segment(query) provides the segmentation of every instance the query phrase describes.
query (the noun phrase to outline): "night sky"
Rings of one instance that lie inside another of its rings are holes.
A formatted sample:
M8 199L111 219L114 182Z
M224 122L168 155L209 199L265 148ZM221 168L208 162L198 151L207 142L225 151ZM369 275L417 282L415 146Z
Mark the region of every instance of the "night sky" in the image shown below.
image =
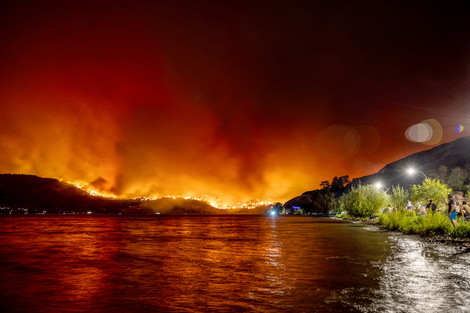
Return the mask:
M319 182L348 174L352 178L374 173L387 164L417 152L470 134L470 1L188 1L3 1L0 7L0 173L25 173L83 184L103 193L125 196L191 196L201 198L218 198L227 205L258 198L283 202L305 191L319 188Z

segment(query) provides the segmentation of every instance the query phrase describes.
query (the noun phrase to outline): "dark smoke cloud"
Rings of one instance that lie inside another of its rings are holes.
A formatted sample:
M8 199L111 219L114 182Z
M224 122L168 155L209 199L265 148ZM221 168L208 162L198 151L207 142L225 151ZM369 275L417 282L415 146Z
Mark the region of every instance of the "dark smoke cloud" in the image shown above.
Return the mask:
M443 130L442 142L456 139L455 124L469 128L469 44L468 3L421 1L405 4L392 1L366 1L360 5L334 1L309 3L271 3L267 6L258 1L224 2L167 1L130 3L114 1L108 3L43 1L26 8L14 1L6 1L0 11L0 67L0 172L33 174L63 179L92 187L98 191L125 196L149 196L178 195L218 198L231 203L257 198L283 201L306 190L318 188L320 182L340 175L361 176L376 171L385 164L429 147L408 141L404 132L412 125L431 118L439 122Z

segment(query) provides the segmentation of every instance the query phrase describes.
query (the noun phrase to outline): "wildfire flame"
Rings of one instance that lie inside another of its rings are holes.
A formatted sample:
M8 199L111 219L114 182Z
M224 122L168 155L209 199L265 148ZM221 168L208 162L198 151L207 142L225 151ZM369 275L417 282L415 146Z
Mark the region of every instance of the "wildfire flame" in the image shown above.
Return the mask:
M138 198L133 197L117 196L113 194L97 190L85 182L81 182L63 181L63 182L71 185L93 196L98 197L112 199L127 199L145 201L149 201L163 199L172 199L176 200L180 199L201 201L209 204L213 207L220 209L253 209L259 206L272 204L274 201L254 199L244 203L238 203L231 205L224 203L221 199L209 197L200 197L177 195L148 196L136 197Z

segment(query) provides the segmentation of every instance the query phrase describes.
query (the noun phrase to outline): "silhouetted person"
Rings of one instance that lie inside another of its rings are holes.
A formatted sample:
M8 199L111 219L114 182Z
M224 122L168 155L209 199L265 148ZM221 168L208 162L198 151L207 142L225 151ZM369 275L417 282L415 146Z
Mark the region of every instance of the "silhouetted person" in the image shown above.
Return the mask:
M427 210L431 209L433 214L435 213L437 208L436 204L433 203L433 199L429 199L429 202L426 207Z

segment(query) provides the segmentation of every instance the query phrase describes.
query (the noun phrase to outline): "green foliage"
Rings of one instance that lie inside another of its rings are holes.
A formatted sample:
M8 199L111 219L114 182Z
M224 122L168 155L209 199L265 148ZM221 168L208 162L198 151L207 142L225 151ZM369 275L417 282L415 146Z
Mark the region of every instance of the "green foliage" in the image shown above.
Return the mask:
M448 170L447 166L443 165L442 165L436 170L430 170L428 173L428 177L429 177L433 179L438 179L445 183L447 178Z
M443 183L447 185L450 189L466 192L470 190L470 164L465 164L464 168L456 167L449 171L446 166L442 165L437 169L428 171L428 177L435 179L439 179Z
M395 205L398 210L402 210L405 209L407 202L410 198L409 191L398 185L399 186L392 186L391 194L390 199L391 197L391 202Z
M320 190L317 194L317 196L313 198L313 203L316 208L318 213L322 213L326 214L333 209L333 201L334 197L332 193L328 190L327 189L325 190Z
M343 210L342 207L340 198L337 198L333 197L332 200L332 207L335 212L341 212Z
M417 215L415 211L402 211L400 212L384 213L380 215L377 221L377 224L382 227L394 231L398 231L409 234L417 234L424 237L427 237L446 234L454 231L453 227L448 217L443 213L438 213L426 215Z
M459 221L459 225L456 229L455 227L454 233L455 237L463 239L464 238L470 238L470 225L469 223L465 223L461 221Z
M324 214L328 214L332 210L333 206L333 200L334 196L329 189L322 189L320 190L315 190L306 192L299 197L295 198L295 202L290 201L286 203L286 207L289 209L295 206L301 207L301 214L320 213Z
M385 208L390 201L390 199L386 192L371 185L362 186L361 184L356 187L353 186L348 194L345 194L340 198L342 210L346 211L351 217L362 218L367 218L372 217L376 214L382 209Z
M470 238L470 223L463 222L460 218L458 219L459 226L455 228L452 225L448 217L445 213L441 212L425 215L418 215L413 211L404 211L400 212L393 212L389 214L387 213L380 214L376 223L383 228L394 231L399 231L408 234L416 234L425 237L430 237L440 235L444 235L449 233L453 233L455 237L463 239L466 238Z
M341 214L337 214L336 217L346 219L350 219L351 217L346 213L339 213Z
M470 175L467 171L459 167L456 167L450 172L446 180L448 186L454 190L457 190L462 191L466 190L466 186L465 186L469 179Z
M445 200L448 194L452 192L452 189L448 188L445 184L441 184L439 180L431 179L426 179L422 184L418 185L413 185L411 188L410 199L415 202L417 201L426 203L429 199L433 199L434 203L439 207L441 204L445 204Z

